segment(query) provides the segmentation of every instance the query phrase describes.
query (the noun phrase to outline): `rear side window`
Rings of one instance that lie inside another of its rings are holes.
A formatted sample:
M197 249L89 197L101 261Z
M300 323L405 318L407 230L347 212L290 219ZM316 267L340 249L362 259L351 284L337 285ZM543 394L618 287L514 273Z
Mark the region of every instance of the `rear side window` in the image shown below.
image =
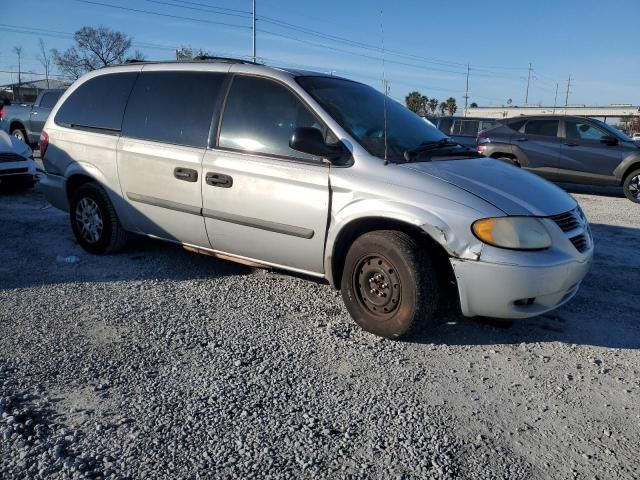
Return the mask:
M142 72L136 82L127 106L122 127L122 134L128 137L174 144L198 147L206 147L216 103L226 74L210 72L158 71L156 72Z
M559 120L532 120L526 123L524 134L527 134L544 136L555 137L557 136L558 130Z
M452 135L457 136L469 136L476 137L479 130L479 121L473 120L454 120Z
M289 148L289 141L295 128L302 127L314 127L326 134L326 128L289 89L275 82L258 77L238 76L233 81L226 103L219 138L219 147L294 158L316 159L312 156Z
M48 93L44 93L39 106L42 108L52 109L62 94L62 92L52 92Z
M515 120L517 121L508 122L507 125L510 128L516 131L520 131L526 122L526 120Z
M87 127L117 131L121 129L124 110L134 82L137 76L137 72L122 73L102 75L89 79L72 92L59 109L54 120L57 125L75 127Z

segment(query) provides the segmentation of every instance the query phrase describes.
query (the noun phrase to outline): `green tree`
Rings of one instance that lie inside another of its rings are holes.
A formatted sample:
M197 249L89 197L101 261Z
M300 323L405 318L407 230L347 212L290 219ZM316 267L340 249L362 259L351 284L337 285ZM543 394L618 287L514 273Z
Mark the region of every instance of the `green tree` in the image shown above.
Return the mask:
M444 116L447 110L447 103L443 102L441 102L438 107L440 114L440 116Z
M419 114L424 112L425 108L425 101L426 97L425 97L417 91L411 91L405 98L405 103L408 108L415 113Z
M456 98L450 97L446 100L446 109L449 115L453 116L457 110Z
M472 102L469 106L471 108L478 108L478 104L476 102Z

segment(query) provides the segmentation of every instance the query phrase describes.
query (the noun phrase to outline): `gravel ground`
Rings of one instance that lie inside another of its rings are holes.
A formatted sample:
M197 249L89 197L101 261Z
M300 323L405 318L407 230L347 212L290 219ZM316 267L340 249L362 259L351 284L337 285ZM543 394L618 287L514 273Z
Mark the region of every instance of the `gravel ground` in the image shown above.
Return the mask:
M640 294L640 207L620 197L575 193L591 221L597 245L594 265L575 300L549 315L508 323L473 320L450 314L438 329L410 342L385 341L358 330L343 307L338 294L326 285L274 272L254 270L183 251L177 246L146 240L137 241L125 254L103 257L89 256L74 242L65 213L50 208L38 192L0 194L0 478L389 478L537 479L542 478L631 479L639 477L640 417L640 328L637 311Z

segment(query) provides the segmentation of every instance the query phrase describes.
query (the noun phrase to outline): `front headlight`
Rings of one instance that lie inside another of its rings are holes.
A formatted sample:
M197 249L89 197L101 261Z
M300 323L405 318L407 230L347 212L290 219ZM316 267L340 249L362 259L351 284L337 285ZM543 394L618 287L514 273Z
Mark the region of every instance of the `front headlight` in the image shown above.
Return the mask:
M498 217L477 220L472 225L472 230L476 237L485 243L494 246L502 248L521 250L538 250L547 248L551 246L552 242L550 235L540 220L532 217Z

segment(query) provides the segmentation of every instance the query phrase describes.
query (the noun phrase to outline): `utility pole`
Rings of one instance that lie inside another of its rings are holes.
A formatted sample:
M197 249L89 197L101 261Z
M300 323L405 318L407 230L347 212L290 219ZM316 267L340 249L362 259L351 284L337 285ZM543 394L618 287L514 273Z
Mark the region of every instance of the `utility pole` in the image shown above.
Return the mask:
M252 19L252 57L254 64L256 61L256 0L253 0Z
M14 46L13 50L16 54L18 58L18 92L17 96L14 88L14 99L22 100L21 99L21 65L22 47Z
M525 106L528 105L528 97L530 84L532 69L532 65L533 64L529 63L528 76L526 91L525 100Z
M466 118L467 114L468 101L469 95L468 96L469 85L470 66L468 63L467 65L466 86L465 93L465 97L464 95L465 101L464 115Z
M559 85L557 81L556 84L554 100L553 114L555 114L555 112L557 104L557 97Z
M570 91L571 83L571 73L568 78L566 91L565 102L565 111L568 105L568 100Z

